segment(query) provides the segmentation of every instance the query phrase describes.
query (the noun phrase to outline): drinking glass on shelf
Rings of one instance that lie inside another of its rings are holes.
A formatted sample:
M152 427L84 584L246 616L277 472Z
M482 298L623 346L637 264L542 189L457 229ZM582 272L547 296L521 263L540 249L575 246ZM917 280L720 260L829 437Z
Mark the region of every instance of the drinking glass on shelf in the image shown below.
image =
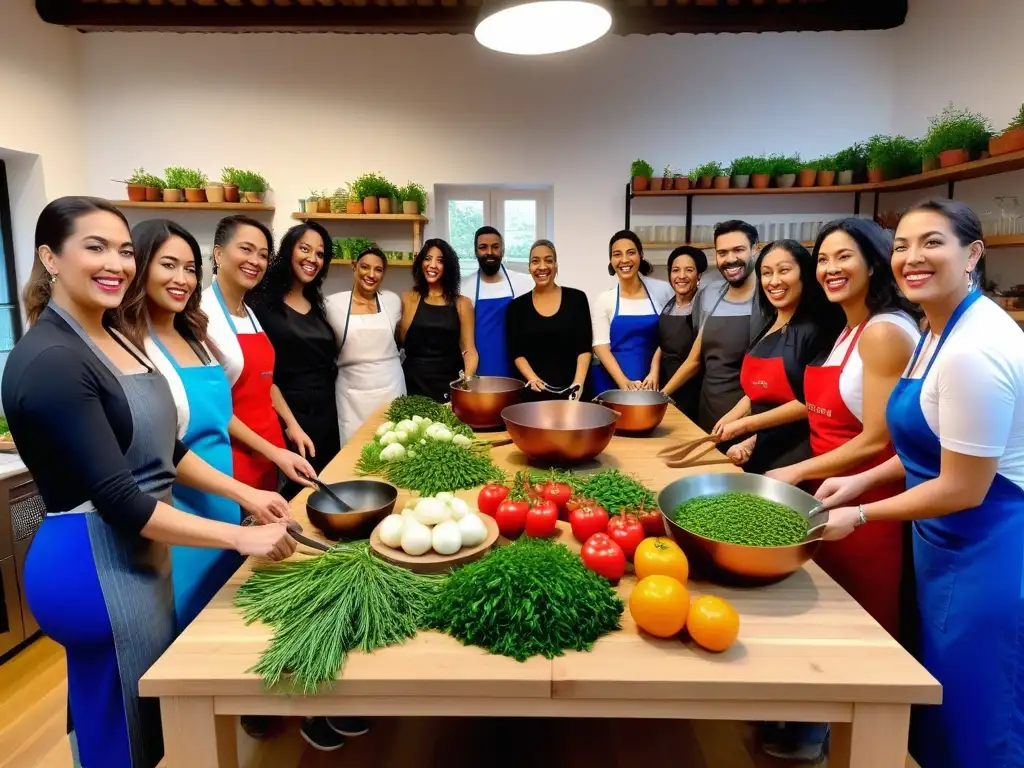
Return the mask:
M767 228L765 222L758 223L756 226L759 242L766 242L767 238Z
M1020 214L1018 202L1018 198L1014 196L997 196L996 200L999 206L1000 212L1000 218L998 232L999 235L1012 235L1017 233L1020 223Z

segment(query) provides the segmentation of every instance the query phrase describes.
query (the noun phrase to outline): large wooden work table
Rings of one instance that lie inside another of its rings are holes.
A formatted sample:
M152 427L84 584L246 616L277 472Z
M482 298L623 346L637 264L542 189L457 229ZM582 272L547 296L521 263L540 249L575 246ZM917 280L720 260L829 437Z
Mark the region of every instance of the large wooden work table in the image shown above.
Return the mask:
M658 640L640 633L626 609L621 630L599 640L590 653L571 652L552 660L536 656L523 663L465 646L443 634L423 631L404 645L350 656L334 689L310 697L267 692L258 677L248 672L272 637L268 626L245 626L231 601L250 570L245 565L140 681L141 696L160 697L168 768L238 768L234 717L242 714L299 715L645 718L774 721L830 721L833 725L830 768L904 768L911 703L937 704L942 697L939 683L813 562L782 583L764 588L741 590L691 582L691 591L724 595L741 614L740 640L727 652L715 655L678 640ZM654 454L666 445L699 437L704 433L673 407L651 437L618 437L590 468L615 467L633 473L656 491L683 474L738 471L727 465L668 470ZM370 420L321 474L329 482L349 478L360 449L383 420L383 410ZM525 467L525 457L513 445L493 449L497 463L509 470ZM306 491L292 502L292 514L314 535L305 513ZM626 599L635 580L627 575L618 588ZM563 529L560 540L578 550L576 542ZM701 461L722 458L715 450ZM458 494L473 501L473 491Z

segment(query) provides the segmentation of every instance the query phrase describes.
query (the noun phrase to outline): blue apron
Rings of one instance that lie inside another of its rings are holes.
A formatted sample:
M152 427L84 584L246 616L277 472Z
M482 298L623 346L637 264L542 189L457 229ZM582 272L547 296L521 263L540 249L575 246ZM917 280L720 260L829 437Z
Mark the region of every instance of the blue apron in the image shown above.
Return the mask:
M173 366L186 392L190 414L188 427L182 441L188 448L207 463L227 476L233 476L232 451L227 427L233 413L230 385L223 369L218 363L182 367L154 335L151 339ZM179 632L190 623L241 565L243 558L237 552L208 548L173 546L171 552L175 609ZM237 525L241 523L242 515L238 504L228 499L176 484L171 489L175 508L209 519Z
M477 273L476 289L474 302L475 310L475 337L479 360L477 375L486 376L511 377L515 375L511 362L508 357L506 346L506 313L508 305L515 296L515 290L503 264L501 270L509 286L510 295L505 297L480 300L481 273Z
M621 287L617 286L615 310L610 325L610 349L623 373L630 381L643 380L648 376L653 358L659 343L659 321L660 315L652 300L646 285L641 281L653 312L648 315L619 315ZM593 372L594 395L619 387L602 365L598 365Z
M943 705L915 710L910 751L923 768L1016 768L1024 765L1024 508L1024 490L997 473L981 506L943 516L913 522L913 554L920 614L920 661L943 686ZM887 403L887 420L892 441L905 469L908 489L940 475L941 445L928 425L920 405L923 382L953 327L981 294L973 291L961 302L947 324L923 376L917 379L901 378ZM922 337L907 373L912 372L926 337Z

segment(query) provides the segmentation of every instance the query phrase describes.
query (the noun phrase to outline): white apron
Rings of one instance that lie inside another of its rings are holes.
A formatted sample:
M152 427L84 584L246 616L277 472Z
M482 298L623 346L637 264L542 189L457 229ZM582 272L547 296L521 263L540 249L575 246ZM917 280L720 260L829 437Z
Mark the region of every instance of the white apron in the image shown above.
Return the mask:
M344 316L338 317L339 323L332 322L340 344L335 392L342 443L346 443L360 426L383 404L406 392L405 382L398 349L394 338L395 324L378 297L377 302L378 312L374 314L351 314L351 293L344 307L338 306L337 310L344 309Z

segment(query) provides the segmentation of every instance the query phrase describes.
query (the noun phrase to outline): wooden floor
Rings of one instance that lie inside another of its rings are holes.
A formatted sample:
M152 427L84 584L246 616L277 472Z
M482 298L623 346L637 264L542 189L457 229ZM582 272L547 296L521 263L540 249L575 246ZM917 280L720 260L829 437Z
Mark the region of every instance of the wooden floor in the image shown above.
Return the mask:
M528 765L534 768L632 768L639 765L671 765L689 768L796 768L797 764L767 757L756 747L753 729L745 723L706 721L633 720L625 717L621 720L413 718L374 718L370 735L352 739L339 751L324 754L309 747L299 735L297 721L286 721L283 731L266 742L254 742L239 731L239 745L243 768L425 768L442 765L446 768L499 768ZM67 685L63 651L46 637L34 643L0 667L0 768L72 768L72 758L65 731ZM907 768L915 766L908 758Z

